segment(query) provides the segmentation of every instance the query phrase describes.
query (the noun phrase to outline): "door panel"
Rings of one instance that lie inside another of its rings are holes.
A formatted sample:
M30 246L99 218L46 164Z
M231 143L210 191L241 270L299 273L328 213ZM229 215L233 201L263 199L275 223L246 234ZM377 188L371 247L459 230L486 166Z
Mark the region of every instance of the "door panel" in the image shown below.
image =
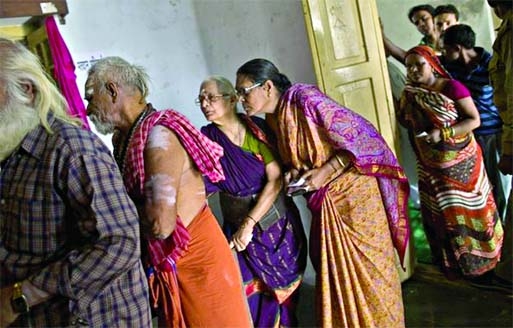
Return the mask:
M303 0L303 5L307 30L312 50L314 66L319 88L338 102L360 114L371 122L379 130L390 147L397 155L400 148L396 125L395 116L386 59L384 52L381 32L375 0ZM414 265L413 244L409 243L407 250L405 263L406 271L400 269L399 259L396 254L397 266L401 281L408 279L413 273Z
M399 148L396 136L396 126L393 103L380 28L376 4L374 0L303 0L307 30L313 55L314 66L319 87L327 94L338 102L360 114L374 124L381 133L389 145L396 153Z
M54 75L54 66L52 57L48 41L48 37L45 26L41 22L41 26L34 31L28 34L26 38L27 43L27 47L35 54L40 58L41 62L49 76L53 79Z

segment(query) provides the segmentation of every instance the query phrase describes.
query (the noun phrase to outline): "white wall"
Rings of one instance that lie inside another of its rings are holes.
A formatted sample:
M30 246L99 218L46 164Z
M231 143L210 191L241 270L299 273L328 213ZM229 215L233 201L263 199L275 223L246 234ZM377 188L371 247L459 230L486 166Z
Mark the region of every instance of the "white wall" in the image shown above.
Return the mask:
M198 127L207 123L194 103L201 81L210 74L224 75L234 82L236 69L246 61L256 57L263 57L273 61L292 81L316 83L300 0L90 0L68 0L69 13L66 17L66 24L58 26L76 63L93 57L117 55L146 68L152 81L149 100L157 109L172 108L185 114ZM87 74L86 70L77 69L77 83L82 93Z

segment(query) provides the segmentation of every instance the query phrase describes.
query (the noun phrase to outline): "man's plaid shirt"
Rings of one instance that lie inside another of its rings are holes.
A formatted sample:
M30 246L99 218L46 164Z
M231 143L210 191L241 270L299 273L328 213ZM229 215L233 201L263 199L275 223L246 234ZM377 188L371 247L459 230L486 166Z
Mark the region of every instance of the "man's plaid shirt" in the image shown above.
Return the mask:
M27 279L36 286L54 296L49 300L33 307L30 311L36 326L40 327L73 325L79 317L86 325L97 327L151 327L151 320L149 311L147 283L140 260L140 246L138 217L135 207L127 194L115 162L106 146L91 132L63 123L50 115L50 123L54 134L49 134L41 125L26 136L19 149L1 164L0 180L0 287Z

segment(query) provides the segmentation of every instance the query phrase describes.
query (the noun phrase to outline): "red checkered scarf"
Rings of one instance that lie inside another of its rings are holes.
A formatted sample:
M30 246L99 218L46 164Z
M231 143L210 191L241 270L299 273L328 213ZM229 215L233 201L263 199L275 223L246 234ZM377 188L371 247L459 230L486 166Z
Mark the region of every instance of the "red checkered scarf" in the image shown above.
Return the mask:
M225 179L223 171L220 163L220 159L223 155L223 148L203 135L199 130L195 128L185 116L171 109L152 112L144 119L142 123L135 132L128 146L127 154L125 160L125 169L123 173L127 188L130 192L137 188L139 194L143 195L145 179L144 168L144 151L151 129L156 125L161 125L173 131L178 137L188 154L193 160L201 173L209 178L214 183Z
M124 182L131 196L144 196L145 171L144 166L144 151L150 131L156 125L161 125L173 131L178 137L188 154L193 160L201 173L210 178L213 183L224 179L224 174L219 160L223 155L223 148L205 136L191 124L187 118L173 109L151 112L143 121L134 133L128 146L123 173ZM188 231L178 216L176 227L171 236L164 240L156 239L148 240L149 255L153 266L158 271L173 271L173 263L182 256L187 249L190 238Z

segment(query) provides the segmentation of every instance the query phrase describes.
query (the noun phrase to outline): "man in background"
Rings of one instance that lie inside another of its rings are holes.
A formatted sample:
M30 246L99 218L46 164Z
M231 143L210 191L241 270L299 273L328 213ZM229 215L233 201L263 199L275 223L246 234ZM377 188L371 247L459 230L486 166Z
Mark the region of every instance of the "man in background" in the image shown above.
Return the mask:
M415 25L418 31L423 35L419 43L421 45L427 45L434 49L437 49L438 39L438 34L435 27L433 15L435 10L434 7L428 4L421 4L423 5L418 5L411 8L408 13L408 17L411 23ZM384 45L385 49L385 53L388 57L390 55L401 63L404 63L406 52L405 50L395 44L384 35L384 31L382 27Z
M102 327L151 327L151 319L148 300L148 287L140 260L139 227L136 209L126 192L116 164L107 147L92 133L82 128L82 122L68 115L66 102L50 79L46 75L37 57L19 44L0 38L0 311L0 326L45 327L79 326Z
M476 35L470 26L463 24L449 26L442 35L441 42L443 49L441 62L454 79L459 80L469 89L473 100L479 112L481 122L480 126L473 131L474 135L482 150L486 171L489 179L494 188L493 193L501 218L505 220L506 198L502 182L504 177L499 170L498 164L501 153L501 135L503 123L493 99L493 89L490 83L488 67L492 55L481 47L475 47Z
M498 167L502 173L510 175L513 174L513 2L509 0L487 0L488 4L492 7L495 13L502 21L497 33L493 46L493 55L489 65L489 69L491 81L494 91L494 101L499 110L503 122L502 145L502 153ZM502 258L496 269L496 274L511 283L513 281L512 272L513 267L512 254L513 246L512 237L513 229L512 225L513 215L513 193L510 192L507 205L505 236Z
M455 6L451 4L446 5L440 5L436 7L434 13L434 17L435 29L439 36L437 47L438 50L442 51L442 44L441 42L442 36L446 29L451 26L459 24L459 12Z
M446 5L441 5L436 7L434 11L434 21L436 29L440 36L441 36L446 29L454 25L459 24L459 12L455 6L451 4Z

